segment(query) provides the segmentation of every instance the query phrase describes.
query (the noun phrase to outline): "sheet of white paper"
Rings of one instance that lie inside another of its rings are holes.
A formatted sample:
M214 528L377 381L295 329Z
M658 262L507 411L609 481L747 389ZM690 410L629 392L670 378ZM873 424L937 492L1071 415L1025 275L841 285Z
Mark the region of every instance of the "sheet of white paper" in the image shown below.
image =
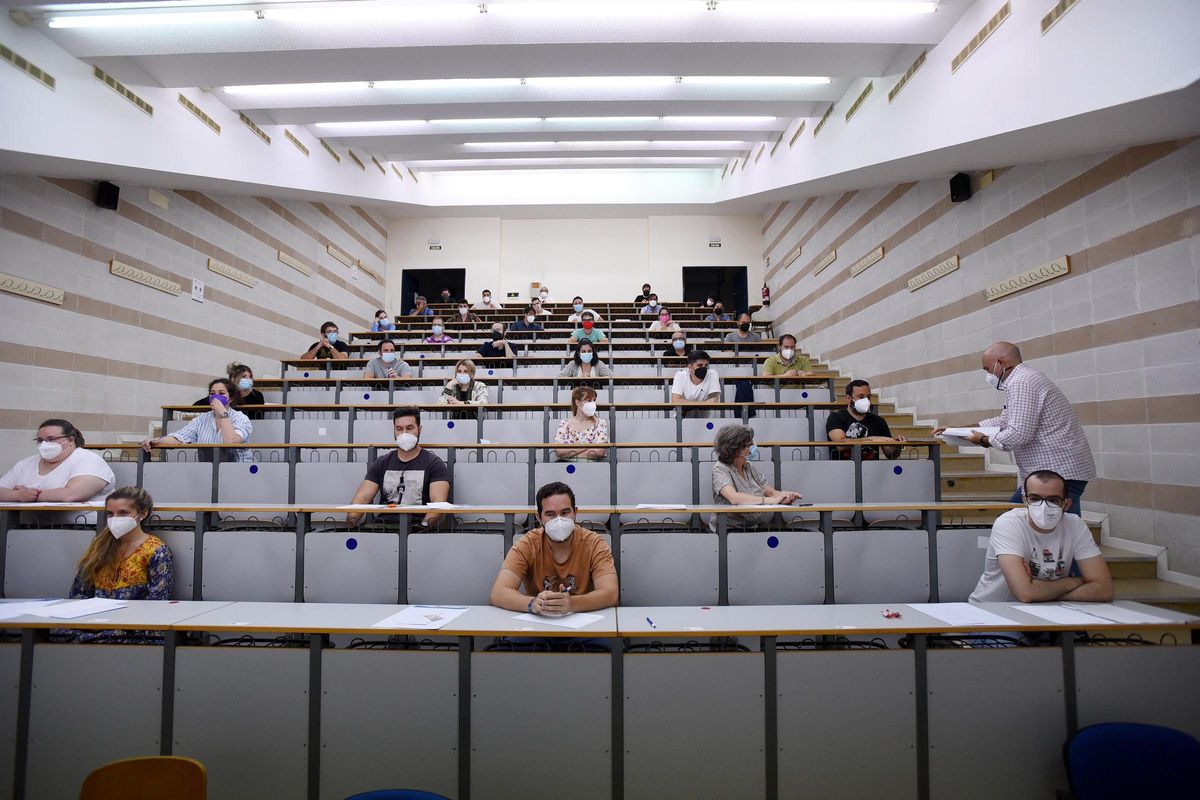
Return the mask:
M1160 624L1173 622L1165 617L1156 616L1110 603L1086 603L1064 602L1063 606L1114 622L1125 624Z
M431 630L439 629L467 611L468 607L424 606L411 606L407 608L373 624L373 628L401 628Z
M556 617L530 614L517 614L514 619L527 622L536 622L544 624L572 629L579 629L595 622L603 619L603 615L582 613L574 613Z
M425 507L439 509L446 509L461 508L458 505L446 502L438 502L428 502Z
M84 506L92 508L103 508L105 504L101 501L86 501L77 503L49 502L32 502L23 504L22 508L55 508Z
M360 510L365 511L380 509L386 507L376 504L352 504L350 505L336 506L337 510L356 511Z
M107 612L127 607L128 603L124 601L99 598L88 598L49 605L26 612L32 615L46 618L63 619L73 619L90 615Z
M1016 610L1053 623L1084 626L1100 624L1106 621L1093 615L1067 607L1048 604L1012 604L1010 607Z
M990 438L998 433L1000 429L1000 427L987 427L947 428L941 435L945 442L950 445L963 447L978 446L971 442L968 437L975 431L981 432Z
M1014 626L1015 622L983 609L965 602L950 602L948 603L912 603L906 604L912 609L951 625L964 627L971 626Z
M36 610L56 602L58 600L40 600L36 601L0 602L0 620L12 619L29 614Z
M686 510L687 508L686 504L637 504L636 509L652 509L675 510Z

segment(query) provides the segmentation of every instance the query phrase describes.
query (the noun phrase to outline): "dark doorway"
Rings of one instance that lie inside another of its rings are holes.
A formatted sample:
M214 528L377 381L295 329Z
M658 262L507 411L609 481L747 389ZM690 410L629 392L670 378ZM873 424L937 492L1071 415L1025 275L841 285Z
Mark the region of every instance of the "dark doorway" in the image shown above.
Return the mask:
M740 312L747 308L748 295L747 282L747 268L743 266L709 267L690 267L686 266L682 268L683 278L683 298L685 302L693 302L704 303L709 296L724 303L727 313Z
M395 312L403 315L414 308L414 298L418 295L423 295L431 305L440 303L440 293L443 288L449 288L453 298L460 299L464 297L466 268L436 268L432 269L406 269L402 270L401 295L402 309Z

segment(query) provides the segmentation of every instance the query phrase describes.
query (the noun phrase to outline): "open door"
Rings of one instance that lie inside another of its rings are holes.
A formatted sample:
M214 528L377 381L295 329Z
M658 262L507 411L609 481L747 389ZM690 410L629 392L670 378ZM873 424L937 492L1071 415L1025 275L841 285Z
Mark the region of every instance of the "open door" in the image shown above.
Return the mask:
M722 302L727 312L731 314L740 313L748 308L747 266L695 267L683 266L682 270L683 280L683 298L685 302L694 302L703 303L709 297Z

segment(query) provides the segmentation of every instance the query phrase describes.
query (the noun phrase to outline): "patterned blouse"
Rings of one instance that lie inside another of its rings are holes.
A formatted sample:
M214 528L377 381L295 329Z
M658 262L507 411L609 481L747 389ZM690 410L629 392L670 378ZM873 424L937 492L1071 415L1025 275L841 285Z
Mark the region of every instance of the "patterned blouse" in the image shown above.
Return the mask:
M85 586L81 574L76 575L69 595L70 599L100 598L124 600L169 600L173 591L174 569L172 553L163 541L150 534L147 539L127 558L101 572L95 584ZM78 641L130 642L143 641L149 637L160 637L162 633L153 631L104 630L78 632Z
M569 419L563 419L559 425L555 437L555 443L559 445L566 445L577 446L609 443L609 435L607 421L602 418L596 418L596 424L591 427L581 431L571 429Z
M438 344L451 343L455 342L455 339L443 333L441 336L435 336L431 335L423 340L425 343Z

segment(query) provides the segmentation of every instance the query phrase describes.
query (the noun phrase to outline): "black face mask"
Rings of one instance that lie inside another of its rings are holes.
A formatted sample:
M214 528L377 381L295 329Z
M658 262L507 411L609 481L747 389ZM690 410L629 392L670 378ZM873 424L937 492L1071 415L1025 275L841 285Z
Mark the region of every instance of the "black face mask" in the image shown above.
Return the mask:
M738 327L740 331L744 333L749 332L751 326L750 323L740 323Z
M499 332L492 330L491 335L492 341L498 341L503 338L503 334Z
M723 308L722 308L718 306L714 308L714 314L720 317L723 313Z
M702 366L694 368L694 373L697 379L704 380L708 372L708 366Z

